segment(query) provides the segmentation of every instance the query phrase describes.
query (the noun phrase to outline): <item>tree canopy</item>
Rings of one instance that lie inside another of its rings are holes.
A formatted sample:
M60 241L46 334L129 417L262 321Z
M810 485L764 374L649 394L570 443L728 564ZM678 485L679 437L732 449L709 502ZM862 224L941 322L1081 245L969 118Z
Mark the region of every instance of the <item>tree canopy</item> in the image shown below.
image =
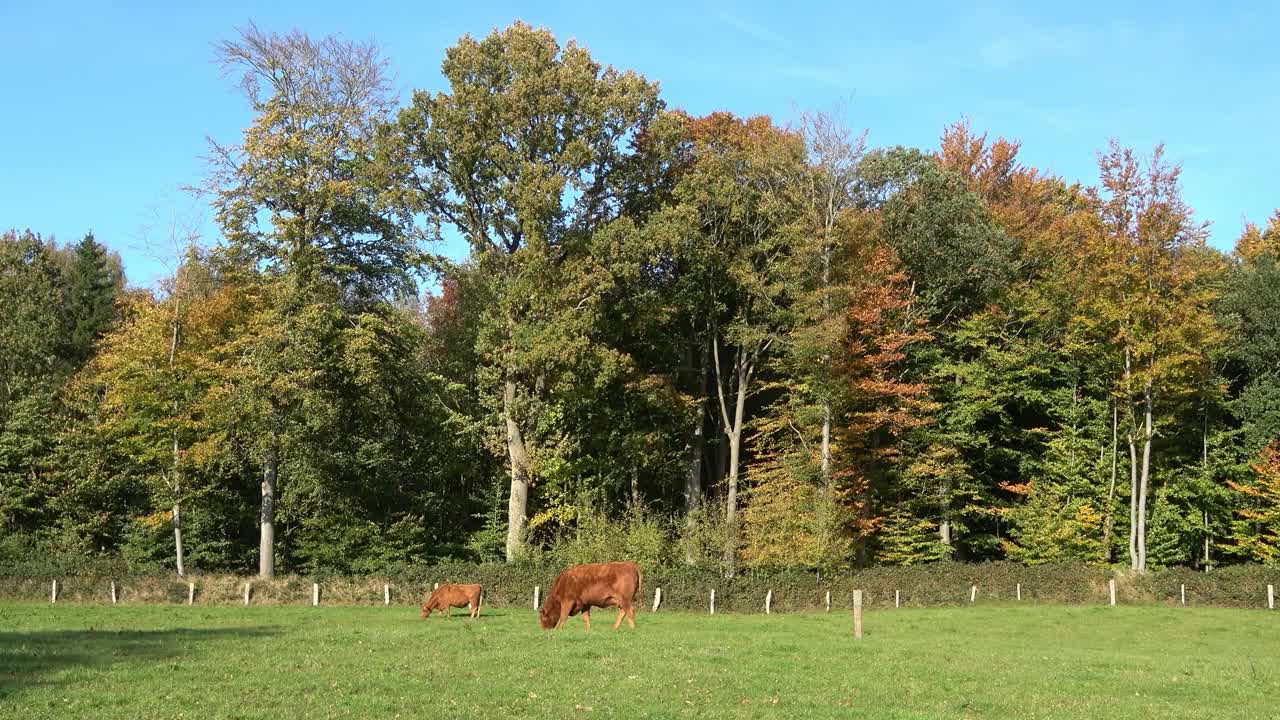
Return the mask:
M1100 137L1096 181L1075 183L1024 163L1017 140L990 137L962 121L943 128L936 147L881 147L837 113L802 115L793 122L716 111L700 118L667 106L658 85L635 71L601 64L584 46L519 22L479 38L464 36L442 54L443 86L397 101L390 61L378 45L244 27L215 52L253 117L239 137L213 140L209 174L192 182L214 210L219 236L176 249L173 273L154 289L128 287L120 259L90 233L71 245L15 228L0 239L0 558L116 556L141 565L204 570L374 573L439 560L608 559L622 551L651 564L833 571L853 567L999 559L1209 567L1231 562L1280 563L1280 213L1245 230L1232 253L1215 250L1181 191L1181 170L1158 145L1148 153ZM465 241L467 257L448 261L439 246L446 237Z

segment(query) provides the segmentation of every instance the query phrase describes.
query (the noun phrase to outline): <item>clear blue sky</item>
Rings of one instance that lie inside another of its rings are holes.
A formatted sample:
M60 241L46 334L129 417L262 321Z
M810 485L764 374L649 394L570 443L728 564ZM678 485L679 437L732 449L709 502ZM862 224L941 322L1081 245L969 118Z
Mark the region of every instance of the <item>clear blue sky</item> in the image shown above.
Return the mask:
M132 284L149 285L164 268L142 244L144 227L161 237L170 218L202 212L206 242L217 240L207 212L179 189L202 179L207 136L233 142L249 118L244 102L212 62L214 44L251 18L263 29L374 39L386 47L405 97L414 88L440 89L442 51L464 33L480 35L519 18L578 40L600 60L659 80L667 104L699 114L718 109L790 119L800 110L825 110L844 102L850 124L869 129L871 144L934 147L943 125L966 115L976 129L1023 140L1023 161L1073 180L1094 182L1094 153L1112 136L1145 151L1161 140L1183 165L1186 196L1201 218L1213 222L1213 244L1230 248L1246 219L1262 222L1280 203L1280 56L1274 51L1280 15L1274 2L1232 3L1125 2L1056 4L1054 11L1030 9L1031 3L840 3L840 10L772 2L755 5L692 2L511 4L416 2L358 3L212 3L205 9L182 3L106 3L5 0L0 5L0 227L27 227L66 242L92 229L101 241L122 252Z

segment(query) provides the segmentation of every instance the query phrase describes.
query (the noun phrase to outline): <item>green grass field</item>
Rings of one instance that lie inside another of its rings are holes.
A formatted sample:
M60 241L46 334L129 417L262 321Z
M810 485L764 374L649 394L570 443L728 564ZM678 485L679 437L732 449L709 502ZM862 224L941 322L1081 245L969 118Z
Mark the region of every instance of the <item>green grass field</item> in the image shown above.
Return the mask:
M576 617L562 632L542 632L531 610L485 609L480 619L420 620L414 607L221 607L0 604L0 717L7 718L491 718L647 717L1068 718L1280 718L1280 612L1140 606L1103 607L1005 606L869 612L862 642L853 641L849 613L762 616L637 613L638 630L611 630L612 612L596 611L590 633Z

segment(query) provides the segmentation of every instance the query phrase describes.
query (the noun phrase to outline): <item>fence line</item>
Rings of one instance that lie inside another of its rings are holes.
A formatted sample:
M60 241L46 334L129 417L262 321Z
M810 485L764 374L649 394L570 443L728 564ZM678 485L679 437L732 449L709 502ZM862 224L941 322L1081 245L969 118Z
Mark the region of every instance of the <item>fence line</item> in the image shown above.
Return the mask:
M98 590L87 595L91 598L109 599L112 605L119 604L125 586L113 579L106 581L106 593L102 594L103 585L97 585ZM199 583L194 580L186 580L185 604L192 606L198 594L205 598L201 603L208 603L212 597L226 598L218 592L211 595L198 588ZM1110 606L1118 605L1120 590L1115 578L1108 578L1102 602ZM1187 583L1179 583L1176 594L1169 592L1163 595L1164 603L1187 606ZM66 582L55 578L49 584L49 602L54 603L65 599ZM832 605L832 590L826 589L819 597L819 601L812 604L804 603L804 607L830 612ZM657 586L653 595L651 611L656 613L667 599L663 587ZM763 609L765 614L771 614L775 608L775 589L769 587L764 597ZM1269 582L1265 587L1265 609L1275 609L1275 584ZM311 606L320 606L322 584L314 581L311 585ZM392 583L382 582L381 605L391 606ZM253 592L252 582L246 581L243 586L243 605L251 605ZM541 585L534 585L533 590L533 609L540 609L542 600ZM708 613L716 614L717 589L712 588L709 595ZM976 604L978 588L977 583L970 583L967 605ZM893 589L892 594L893 608L902 608L902 589ZM1023 583L1016 583L1014 596L1018 602L1022 600ZM72 600L79 601L86 596L73 590ZM791 593L782 590L782 597L790 604ZM860 601L866 597L864 589L857 592ZM888 590L882 590L884 600L888 602ZM298 604L296 597L293 601L278 604ZM134 591L129 597L138 597ZM175 598L170 594L170 603Z

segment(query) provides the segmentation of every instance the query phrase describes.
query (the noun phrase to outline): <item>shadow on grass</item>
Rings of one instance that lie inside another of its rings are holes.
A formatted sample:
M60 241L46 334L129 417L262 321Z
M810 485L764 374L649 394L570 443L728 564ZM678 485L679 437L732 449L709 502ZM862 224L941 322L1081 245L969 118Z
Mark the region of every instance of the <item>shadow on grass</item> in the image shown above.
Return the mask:
M465 611L446 616L441 614L440 611L434 611L430 618L418 618L426 622L433 622L437 620L454 620L473 621ZM504 610L492 610L482 609L475 620L479 620L505 617L511 614Z
M133 631L123 630L98 631L94 629L23 632L0 632L0 701L11 699L28 687L55 687L67 682L56 678L61 672L79 670L102 671L116 664L151 664L189 655L212 643L267 637L278 633L277 629L270 627L195 629L187 628Z

